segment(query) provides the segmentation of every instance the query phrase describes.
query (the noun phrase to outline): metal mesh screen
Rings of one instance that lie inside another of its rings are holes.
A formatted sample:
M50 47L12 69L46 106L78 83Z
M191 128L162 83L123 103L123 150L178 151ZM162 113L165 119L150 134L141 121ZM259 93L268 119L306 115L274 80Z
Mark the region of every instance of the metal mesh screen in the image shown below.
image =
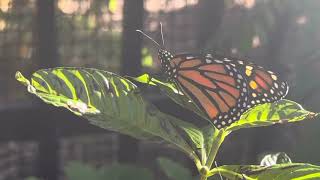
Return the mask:
M12 142L2 143L0 145L0 180L16 179L20 179L23 177L27 177L35 174L36 170L35 168L36 160L36 156L38 148L37 143L31 141L21 142L16 142L10 141Z
M120 53L121 47L120 42L121 24L121 20L118 14L122 12L113 13L109 11L106 1L79 0L73 1L58 0L57 3L57 9L56 18L58 33L58 50L60 58L60 63L65 66L70 66L93 67L117 71L120 66Z
M14 75L15 71L20 70L26 70L32 68L32 56L34 45L33 35L34 21L35 4L35 0L1 0L0 3L0 85L0 108L6 106L10 103L16 102L18 100L25 98L24 93L17 91L18 84L14 79Z

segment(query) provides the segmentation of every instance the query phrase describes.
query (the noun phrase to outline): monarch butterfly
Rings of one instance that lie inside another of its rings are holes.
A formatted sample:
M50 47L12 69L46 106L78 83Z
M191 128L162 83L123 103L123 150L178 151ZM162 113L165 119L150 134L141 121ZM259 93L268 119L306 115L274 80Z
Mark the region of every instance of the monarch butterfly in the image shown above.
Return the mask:
M198 108L203 111L215 126L219 129L229 125L238 120L243 112L256 105L276 101L286 96L289 88L286 82L281 80L276 74L252 63L236 59L230 58L215 54L208 54L204 55L196 54L186 54L172 55L169 51L165 50L164 45L162 29L161 24L162 46L145 33L139 30L138 31L158 45L158 57L161 63L162 69L169 82L176 84L178 88L194 102Z

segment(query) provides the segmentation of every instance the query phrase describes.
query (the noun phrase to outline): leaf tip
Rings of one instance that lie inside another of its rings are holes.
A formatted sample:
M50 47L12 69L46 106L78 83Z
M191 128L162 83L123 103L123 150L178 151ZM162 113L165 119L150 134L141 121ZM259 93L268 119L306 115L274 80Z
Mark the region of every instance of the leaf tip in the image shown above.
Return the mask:
M134 77L133 79L138 82L146 84L155 86L157 84L153 82L152 83L152 79L149 74L142 74L144 75L140 75L139 77Z
M30 85L30 81L24 77L20 71L17 71L15 75L16 80L17 80L23 84L23 85L28 86Z

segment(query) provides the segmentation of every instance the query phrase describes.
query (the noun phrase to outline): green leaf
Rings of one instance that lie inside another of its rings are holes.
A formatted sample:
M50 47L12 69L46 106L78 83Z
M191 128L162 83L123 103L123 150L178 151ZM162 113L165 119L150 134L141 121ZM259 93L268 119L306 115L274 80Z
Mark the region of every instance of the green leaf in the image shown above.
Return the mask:
M212 145L216 145L217 141L215 140L219 140L216 138L221 138L221 136L219 135L221 132L222 131L217 129L212 125L211 124L207 126L203 128L202 127L202 132L204 140L204 148L205 153L202 153L202 162L204 162L206 163L208 159L207 159L212 148ZM207 156L204 156L205 155Z
M279 152L279 153L272 154L268 154L263 157L260 163L261 166L272 166L272 165L288 163L292 163L291 159L290 158L287 154L283 152Z
M193 179L190 171L189 170L178 163L166 158L159 158L157 159L160 166L163 171L169 178L169 179L174 180L191 180Z
M19 81L26 86L29 92L35 95L47 103L58 107L62 107L66 108L75 114L86 118L91 123L102 128L123 133L141 139L152 139L150 140L162 139L174 145L184 152L199 165L200 161L197 154L198 147L203 147L203 140L201 131L193 125L161 112L158 109L143 98L140 91L137 86L127 79L110 72L88 68L54 68L50 69L39 70L33 74L30 81L23 77L21 73L17 72L16 76Z
M110 12L115 13L116 9L117 9L117 2L118 4L117 0L109 0L108 7L108 8Z
M237 121L226 128L226 131L232 131L243 128L249 128L254 127L267 126L279 123L288 123L295 122L307 119L314 118L318 114L303 109L302 106L295 102L288 100L284 99L273 103L269 103L258 105L252 108L247 111L241 116L239 121Z
M287 164L279 164L271 166L246 165L227 165L216 168L210 171L211 175L215 174L219 172L223 176L231 180L249 179L270 180L297 180L316 179L320 179L320 167L314 165L302 163L291 163Z
M66 177L66 179L71 180L86 180L90 179L91 180L103 180L103 175L99 170L92 167L79 162L71 162L67 164L67 165L64 169Z

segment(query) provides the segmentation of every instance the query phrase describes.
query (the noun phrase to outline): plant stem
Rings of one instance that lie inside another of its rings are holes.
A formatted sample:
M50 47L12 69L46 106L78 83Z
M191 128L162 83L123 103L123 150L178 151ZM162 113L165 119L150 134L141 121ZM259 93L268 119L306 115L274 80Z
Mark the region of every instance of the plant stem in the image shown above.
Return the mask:
M236 178L241 179L243 179L243 175L229 170L221 168L215 168L211 170L210 170L208 174L208 177L212 176L219 173L222 174L223 174L224 177L232 179Z
M222 129L220 130L218 130L218 131L214 138L210 152L208 156L208 157L206 164L206 168L207 166L210 170L214 161L218 151L220 147L220 146L224 140L228 133Z
M200 180L207 180L207 176L205 175L201 175L200 178Z

